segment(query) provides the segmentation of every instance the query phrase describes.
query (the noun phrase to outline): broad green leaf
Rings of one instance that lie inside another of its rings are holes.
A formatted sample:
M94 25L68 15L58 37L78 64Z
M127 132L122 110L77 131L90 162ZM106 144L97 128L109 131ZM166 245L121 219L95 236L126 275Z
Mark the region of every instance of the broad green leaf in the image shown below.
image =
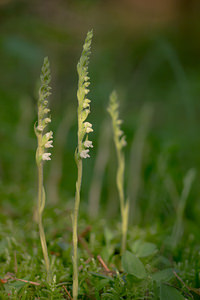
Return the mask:
M133 275L138 278L141 279L145 278L146 276L146 272L143 263L132 253L128 251L126 251L122 256L122 266L125 272L126 272L129 274Z
M100 280L97 284L96 283L95 290L99 291L104 288L104 287L110 283L110 279L104 279Z
M160 300L183 300L185 299L177 289L173 287L163 284L161 284L160 289Z
M162 256L159 256L154 258L152 263L150 264L153 266L158 266L158 265L166 268L170 268L171 266L171 262L166 257Z
M168 268L157 272L152 275L152 279L158 282L164 281L168 281L174 277L173 269L172 268Z
M157 249L156 245L152 243L147 242L143 242L139 240L135 242L134 243L132 247L132 251L137 255L135 256L142 257L146 257L151 255L155 253Z

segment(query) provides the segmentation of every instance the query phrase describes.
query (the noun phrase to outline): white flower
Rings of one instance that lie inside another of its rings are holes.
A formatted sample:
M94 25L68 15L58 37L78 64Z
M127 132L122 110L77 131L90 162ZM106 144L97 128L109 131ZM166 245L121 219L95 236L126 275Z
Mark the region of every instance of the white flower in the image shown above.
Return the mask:
M120 142L123 148L124 147L128 144L127 143L125 139L125 136L123 136Z
M92 127L92 124L88 122L85 122L84 125L86 127Z
M92 101L86 98L85 100L84 98L83 107L84 108L86 108L90 106L89 103Z
M46 124L50 123L51 121L51 119L49 118L45 118L44 120Z
M85 158L90 157L89 153L88 155L89 151L88 149L86 150L84 150L80 152L80 156L81 158Z
M87 122L84 123L84 125L86 130L86 134L87 133L93 132L92 125L91 123Z
M89 107L89 103L85 102L83 104L83 108L85 108Z
M53 138L53 132L51 131L45 134L45 135L47 139L48 140L52 138Z
M46 114L51 111L49 110L51 109L46 108L44 110L45 115Z
M117 134L119 137L123 135L123 131L119 129L117 132Z
M44 127L42 125L38 125L40 126L37 126L37 130L41 132L42 130L43 132Z
M86 133L94 132L93 131L93 129L88 127L86 129Z
M87 117L90 112L90 110L89 109L85 109L83 112L83 114L84 118L86 116Z
M123 121L119 119L119 120L116 121L116 124L120 125L124 122Z
M45 142L45 148L52 148L54 146L52 145L53 141L51 140L49 140L49 142L48 140L46 144Z
M90 84L90 82L86 82L84 83L85 87L88 87Z
M50 158L51 154L52 153L45 153L42 155L42 159L43 161L47 160L51 160L51 156Z
M93 148L92 141L87 140L84 142L84 146L87 148L89 148L89 147Z

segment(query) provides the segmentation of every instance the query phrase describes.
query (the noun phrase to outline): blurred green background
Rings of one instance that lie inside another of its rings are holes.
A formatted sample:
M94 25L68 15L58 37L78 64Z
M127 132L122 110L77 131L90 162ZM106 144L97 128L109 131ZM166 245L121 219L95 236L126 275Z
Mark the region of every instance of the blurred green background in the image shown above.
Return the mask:
M110 93L114 88L118 92L120 104L120 115L124 122L122 127L127 137L127 146L125 150L127 164L125 183L126 193L132 202L131 222L146 224L159 222L163 225L176 217L176 210L183 187L183 178L190 168L195 168L196 174L186 206L185 215L187 221L198 234L200 207L199 195L200 141L199 131L200 125L200 55L200 2L196 0L149 0L107 0L57 0L31 1L0 0L0 172L0 208L2 217L16 217L31 212L31 206L34 205L37 192L37 172L35 162L36 139L34 135L33 125L37 117L37 97L40 71L44 56L48 56L51 64L52 76L52 93L50 104L52 119L51 127L55 138L51 162L45 165L45 179L48 198L47 205L65 205L67 209L72 207L75 190L76 168L74 158L77 136L76 112L77 104L76 94L77 86L77 76L76 67L87 31L93 28L94 34L89 70L91 79L90 96L92 102L89 120L93 125L94 133L90 135L95 147L91 150L91 158L84 162L84 172L82 194L82 211L96 210L113 220L118 213L119 203L115 183L116 159L114 146L110 135L111 123L106 110Z

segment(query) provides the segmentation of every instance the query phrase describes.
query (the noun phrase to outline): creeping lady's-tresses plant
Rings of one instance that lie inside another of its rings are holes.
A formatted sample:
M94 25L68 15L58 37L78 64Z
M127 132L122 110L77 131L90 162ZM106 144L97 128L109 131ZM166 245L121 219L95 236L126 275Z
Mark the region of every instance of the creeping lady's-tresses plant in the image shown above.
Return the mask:
M127 234L128 226L129 202L127 199L125 202L124 187L124 176L125 162L123 150L126 144L125 136L123 132L120 127L122 120L119 119L119 105L117 97L117 92L113 91L110 96L110 99L108 109L107 109L110 115L111 115L113 128L114 137L114 141L116 149L118 162L118 165L116 181L119 195L120 202L120 206L122 222L122 239L121 250L122 254L125 251L126 247Z
M72 217L73 227L73 299L76 300L78 297L78 268L77 245L78 238L77 235L77 229L78 215L80 199L80 195L82 176L82 159L90 157L89 152L89 148L93 148L92 142L88 138L88 134L93 131L92 124L86 121L87 117L90 112L90 101L87 97L89 90L88 88L90 84L88 74L88 68L91 45L93 35L93 31L88 31L86 39L83 48L82 54L77 66L78 78L79 76L77 96L78 100L78 108L77 112L78 118L78 146L75 153L75 158L77 166L78 171L78 175L76 183L75 203L74 208L74 212Z
M51 160L51 154L48 149L53 147L52 142L53 144L53 132L51 131L45 133L46 127L51 121L49 114L50 110L48 107L48 98L51 94L49 84L51 79L50 72L50 68L49 61L47 57L45 57L41 72L41 77L40 75L41 82L41 86L39 90L38 109L38 121L36 126L35 124L35 132L37 137L38 145L36 153L36 160L38 171L38 207L37 211L38 213L37 217L38 217L39 232L43 254L47 273L47 279L50 284L51 279L50 266L47 248L44 230L42 222L42 214L44 209L45 203L45 192L43 184L43 165L45 161Z

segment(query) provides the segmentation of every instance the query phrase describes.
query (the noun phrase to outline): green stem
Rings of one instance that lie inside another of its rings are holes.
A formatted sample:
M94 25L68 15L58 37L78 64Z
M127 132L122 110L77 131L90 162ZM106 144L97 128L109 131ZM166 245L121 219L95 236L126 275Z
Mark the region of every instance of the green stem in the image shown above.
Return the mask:
M124 189L123 187L124 183L124 167L125 165L123 153L122 154L120 150L117 146L118 169L117 172L117 177L116 182L117 180L117 185L120 201L120 208L122 221L121 224L122 237L121 250L121 255L126 249L127 232L128 226L128 203L125 204ZM116 146L118 145L116 142Z
M78 238L77 230L78 216L80 200L80 195L82 176L82 161L79 157L77 164L78 172L78 176L76 184L75 204L74 208L73 221L73 300L77 300L78 298L78 256L77 252Z
M123 254L126 249L127 236L128 226L128 218L129 208L129 204L127 201L125 206L124 204L124 206L122 214L122 241L121 250L121 254Z
M49 284L51 281L50 266L47 248L46 240L43 226L42 221L42 212L44 207L45 201L45 194L43 184L43 162L41 161L39 161L37 165L38 165L38 220L39 232L41 243L43 254L44 259L47 273L47 280ZM39 135L38 138L38 145L42 145L41 144L42 135Z

